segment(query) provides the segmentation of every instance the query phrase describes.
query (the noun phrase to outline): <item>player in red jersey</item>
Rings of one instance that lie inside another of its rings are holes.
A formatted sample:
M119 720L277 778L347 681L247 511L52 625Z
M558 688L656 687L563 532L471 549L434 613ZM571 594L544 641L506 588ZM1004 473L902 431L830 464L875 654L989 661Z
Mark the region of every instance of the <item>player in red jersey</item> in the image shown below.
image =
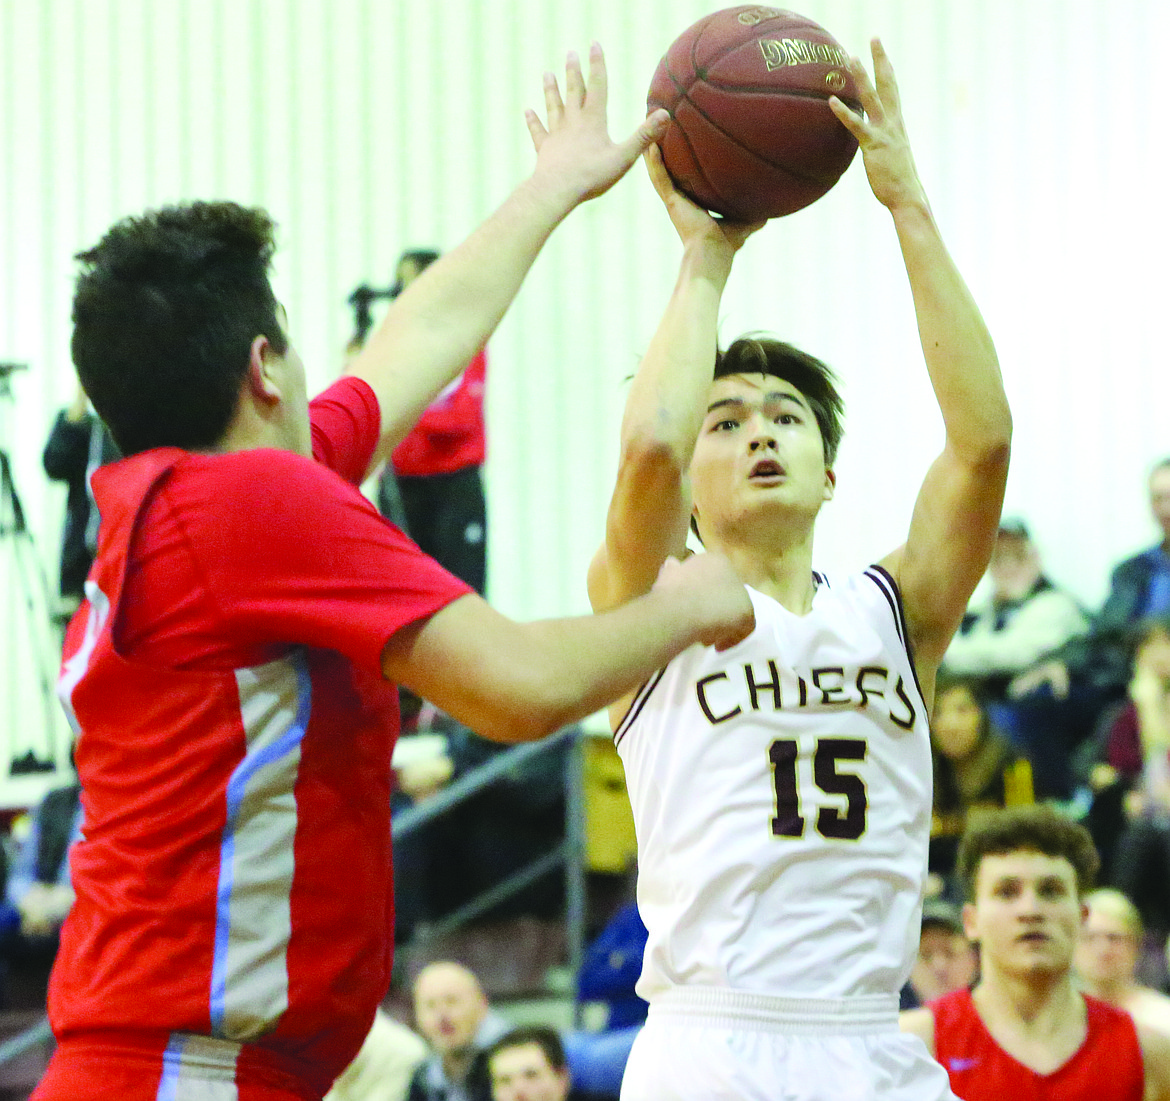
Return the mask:
M483 226L400 297L347 376L309 404L303 368L268 280L273 225L265 213L226 203L191 204L123 220L85 254L74 300L73 357L87 392L128 458L104 469L93 487L103 516L98 555L66 644L60 692L77 734L76 761L83 789L83 835L70 854L77 899L65 925L50 991L50 1017L59 1043L37 1101L113 1096L123 1101L284 1101L319 1098L358 1050L388 984L393 922L390 865L390 758L398 723L396 683L403 683L488 737L532 739L596 710L696 641L732 643L752 628L751 603L726 562L677 564L646 599L606 616L519 625L498 614L383 520L356 487L489 336L547 236L574 205L609 188L661 129L656 118L618 145L606 133L604 61L595 47L588 88L571 55L563 103L555 79L545 77L548 129L531 114L536 170Z
M1100 863L1087 830L1044 805L997 811L967 831L960 848L958 869L971 900L963 910L967 935L981 946L981 978L975 988L946 995L924 1007L901 1014L902 1030L918 1035L948 1072L953 1091L966 1101L1133 1101L1170 1096L1170 1037L1135 1023L1128 1014L1077 990L1072 977L1073 952L1086 911L1082 900Z

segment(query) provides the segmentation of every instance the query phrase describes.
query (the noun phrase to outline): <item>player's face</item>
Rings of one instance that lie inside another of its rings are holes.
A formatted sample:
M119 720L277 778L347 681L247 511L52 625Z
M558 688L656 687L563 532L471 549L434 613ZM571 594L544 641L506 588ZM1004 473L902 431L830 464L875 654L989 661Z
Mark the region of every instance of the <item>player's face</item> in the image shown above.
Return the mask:
M911 983L923 1003L953 991L967 987L975 977L977 962L975 952L965 936L946 927L928 926L922 931L917 959L911 973Z
M493 1056L490 1063L490 1072L493 1101L563 1101L567 1096L569 1083L566 1070L555 1070L549 1063L546 1054L539 1044L532 1042L503 1049Z
M1075 871L1067 859L1025 850L1009 854L983 856L976 879L975 902L964 910L968 936L980 942L984 968L1022 977L1059 974L1069 969L1085 911L1078 897Z
M931 732L938 749L950 760L961 760L973 751L978 744L982 721L982 713L979 705L967 687L959 685L946 690L938 696L935 702L931 720Z
M1138 960L1139 948L1138 938L1121 917L1090 906L1074 955L1074 966L1078 974L1090 983L1111 984L1127 983L1133 981Z
M1161 467L1153 472L1150 479L1151 507L1155 518L1162 530L1165 540L1170 541L1170 467Z
M824 448L817 420L803 395L789 383L768 374L726 376L715 381L710 392L708 410L698 437L690 469L694 504L701 531L734 532L765 509L783 508L787 514L813 520L823 503L832 497L835 476L825 466Z
M420 975L415 988L414 1009L419 1030L438 1052L443 1054L465 1050L470 1047L487 1010L487 1005L482 991L471 975L460 968L438 963Z

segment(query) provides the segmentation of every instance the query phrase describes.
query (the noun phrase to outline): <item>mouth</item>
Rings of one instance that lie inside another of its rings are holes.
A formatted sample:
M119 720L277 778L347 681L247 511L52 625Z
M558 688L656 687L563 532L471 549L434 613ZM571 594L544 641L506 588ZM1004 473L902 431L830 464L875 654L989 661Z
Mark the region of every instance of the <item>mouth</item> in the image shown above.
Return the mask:
M1025 944L1042 946L1049 943L1050 938L1046 933L1036 931L1022 934L1017 938L1017 942Z
M748 479L754 481L775 479L785 476L785 471L781 464L773 459L761 459L755 463L751 469Z

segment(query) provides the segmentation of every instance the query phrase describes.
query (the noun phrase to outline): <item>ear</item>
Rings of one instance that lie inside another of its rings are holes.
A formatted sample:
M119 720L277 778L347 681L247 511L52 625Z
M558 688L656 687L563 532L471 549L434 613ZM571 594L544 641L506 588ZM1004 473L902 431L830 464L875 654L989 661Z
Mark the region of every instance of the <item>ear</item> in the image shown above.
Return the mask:
M979 940L978 931L977 911L975 905L971 903L965 903L962 908L961 915L965 933L968 940L974 943Z
M279 358L268 337L262 334L255 337L250 347L248 373L248 386L253 395L266 404L275 404L283 395L274 366L274 361Z
M836 476L834 471L830 468L826 466L825 471L825 483L824 487L823 500L827 502L832 500L835 492Z

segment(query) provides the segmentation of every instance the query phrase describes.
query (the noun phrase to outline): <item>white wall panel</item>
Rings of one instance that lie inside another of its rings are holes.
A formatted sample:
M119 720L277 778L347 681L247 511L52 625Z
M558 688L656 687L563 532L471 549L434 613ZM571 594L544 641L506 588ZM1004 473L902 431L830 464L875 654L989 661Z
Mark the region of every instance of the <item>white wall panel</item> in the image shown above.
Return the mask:
M541 105L541 71L563 71L564 51L601 40L609 56L612 132L623 137L639 122L652 69L677 32L716 6L691 0L446 0L0 0L0 358L30 362L0 423L47 572L54 575L63 493L40 473L40 451L54 411L73 391L68 345L72 253L93 243L114 219L166 202L222 197L267 206L281 226L274 280L317 388L336 376L353 320L344 299L357 282L386 283L399 250L414 245L454 246L533 165L522 109ZM1159 0L1036 0L1024 6L1003 0L807 0L799 6L857 53L880 31L898 68L909 128L936 215L996 337L1018 426L1007 507L1030 518L1055 574L1093 604L1103 596L1110 564L1153 538L1143 487L1148 464L1170 450L1166 421L1170 386L1160 325L1165 310L1166 170L1154 82L1169 29ZM525 617L585 610L583 572L602 529L625 388L673 283L678 246L639 165L611 194L577 212L556 232L489 348L490 593L502 610ZM837 499L823 514L817 556L826 568L850 568L885 551L903 536L921 473L942 441L894 237L856 162L833 192L814 207L768 227L743 250L724 302L723 337L765 328L805 346L839 368L849 409ZM0 624L0 664L23 645L18 631Z

